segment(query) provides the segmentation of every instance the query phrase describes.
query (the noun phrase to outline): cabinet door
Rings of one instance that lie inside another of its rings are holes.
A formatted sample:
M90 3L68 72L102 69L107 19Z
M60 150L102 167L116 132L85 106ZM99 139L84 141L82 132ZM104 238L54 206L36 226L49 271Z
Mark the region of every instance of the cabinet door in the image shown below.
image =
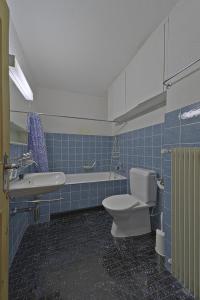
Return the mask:
M171 76L184 67L188 65L193 61L200 58L200 20L199 16L200 8L200 0L191 0L189 1L181 1L175 8L170 15L169 20L169 26L167 44L168 51L167 68L167 77Z
M156 30L149 38L138 52L126 69L126 99L127 111L128 111L140 103L159 94L163 92L163 83L164 61L164 26L162 23Z
M108 111L109 119L112 120L116 118L125 113L125 105L126 107L125 98L125 72L123 72L116 78L109 89L108 94Z

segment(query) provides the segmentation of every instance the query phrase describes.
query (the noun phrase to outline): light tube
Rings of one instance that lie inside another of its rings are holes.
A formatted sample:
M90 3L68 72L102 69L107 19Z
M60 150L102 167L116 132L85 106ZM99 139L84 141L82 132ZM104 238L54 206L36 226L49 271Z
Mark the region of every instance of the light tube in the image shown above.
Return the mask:
M185 113L179 115L179 119L186 120L186 119L190 119L194 117L198 117L200 114L200 108L196 109L193 109L187 112L183 112Z
M33 93L30 87L22 70L15 56L13 55L9 55L9 75L26 100L30 100L33 101Z

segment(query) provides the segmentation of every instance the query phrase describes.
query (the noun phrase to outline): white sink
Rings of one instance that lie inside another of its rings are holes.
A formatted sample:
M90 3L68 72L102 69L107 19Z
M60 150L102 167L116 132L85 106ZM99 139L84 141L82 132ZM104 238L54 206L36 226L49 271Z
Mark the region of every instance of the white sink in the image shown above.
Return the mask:
M11 181L10 183L9 192L9 196L12 197L21 197L35 195L46 193L48 193L56 190L60 187L65 184L65 174L62 172L47 172L45 173L33 173L25 174L23 179L19 180Z

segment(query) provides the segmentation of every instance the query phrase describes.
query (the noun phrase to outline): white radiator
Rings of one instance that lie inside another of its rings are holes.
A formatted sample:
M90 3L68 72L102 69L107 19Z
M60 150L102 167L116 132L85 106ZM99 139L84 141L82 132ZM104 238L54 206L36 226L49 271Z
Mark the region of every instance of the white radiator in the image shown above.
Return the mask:
M200 148L178 148L172 150L172 272L174 276L182 282L182 284L194 294L197 299L200 299L200 222Z

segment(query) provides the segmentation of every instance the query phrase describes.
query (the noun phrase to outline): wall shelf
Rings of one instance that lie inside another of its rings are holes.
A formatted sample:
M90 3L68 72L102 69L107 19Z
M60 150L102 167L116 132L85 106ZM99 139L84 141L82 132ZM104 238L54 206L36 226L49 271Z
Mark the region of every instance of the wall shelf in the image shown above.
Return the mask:
M166 92L164 92L162 93L157 95L139 104L130 110L119 117L118 117L113 120L119 124L135 119L141 116L151 112L160 108L166 105Z

